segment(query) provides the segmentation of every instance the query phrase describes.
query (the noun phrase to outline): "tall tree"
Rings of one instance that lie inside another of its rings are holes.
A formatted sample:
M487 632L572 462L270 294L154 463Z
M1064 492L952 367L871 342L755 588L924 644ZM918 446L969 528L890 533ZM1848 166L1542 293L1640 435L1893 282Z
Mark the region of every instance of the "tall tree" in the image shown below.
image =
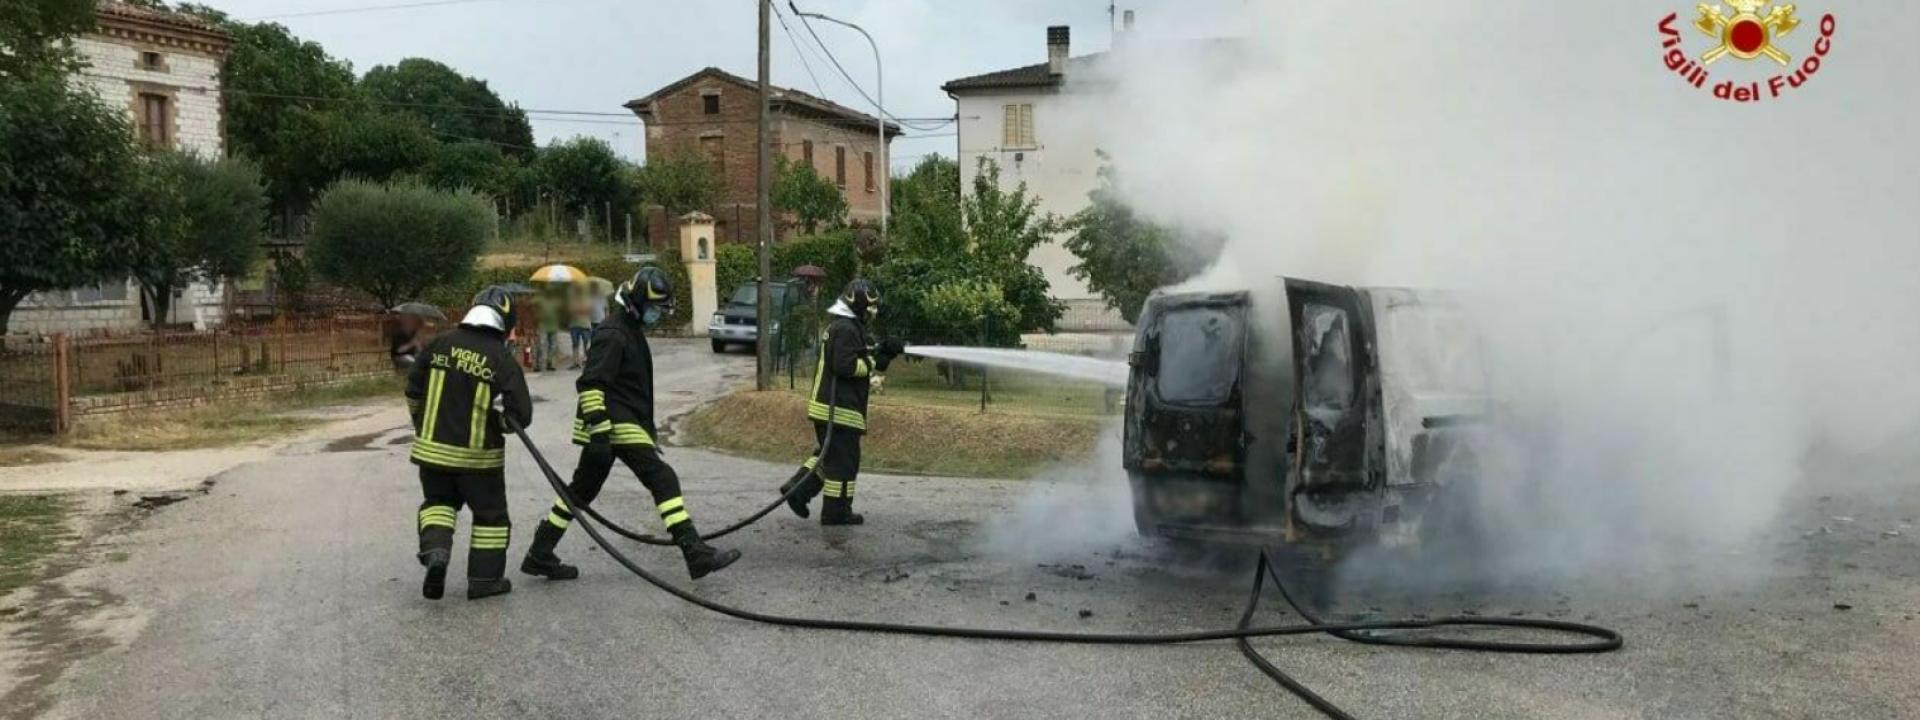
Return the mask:
M783 155L776 158L773 186L770 191L771 200L775 211L792 217L807 235L817 234L823 227L832 228L844 224L848 211L848 204L843 193L808 164L794 163Z
M71 67L72 55L62 40L92 28L94 24L96 3L92 0L0 0L0 41L0 82L10 82L28 75L63 71Z
M210 160L183 153L168 153L154 158L147 173L153 185L144 194L149 212L156 220L146 256L135 270L154 312L150 319L156 327L166 322L175 289L194 281L215 282L245 275L261 257L260 238L264 231L269 206L257 165L240 158Z
M490 143L477 141L463 141L440 144L433 157L423 170L423 175L430 184L442 189L467 189L498 198L512 192L518 165L516 161L504 155L498 147Z
M372 109L356 109L324 113L316 116L318 128L311 153L320 162L319 173L327 183L343 177L380 181L404 174L415 174L427 167L439 151L439 145L428 131L416 119L403 115Z
M468 191L440 191L410 180L382 184L346 179L330 187L316 202L313 211L314 230L307 252L314 271L337 284L361 290L388 306L403 300L419 297L426 288L459 281L468 276L492 226L492 210L489 201Z
M243 23L201 9L189 8L215 21L233 37L233 46L222 65L223 121L230 152L259 159L276 207L293 210L304 208L312 196L336 177L315 152L316 141L326 130L332 113L361 109L350 64L329 55L318 43L300 40L282 25L271 23Z
M4 334L13 310L31 293L124 278L147 252L144 243L151 218L137 210L141 179L125 113L107 108L96 98L55 73L29 72L25 77L0 83L0 334Z
M662 206L669 217L677 217L693 211L711 209L718 201L724 186L719 170L709 158L689 150L648 157L646 163L635 173L637 186L646 203Z
M523 110L505 102L482 80L462 75L444 64L424 58L407 58L395 65L374 67L360 80L360 87L369 98L392 110L415 118L443 141L476 140L493 144L504 152L524 158L532 156L534 142L531 127Z
M1070 218L1066 224L1071 234L1063 243L1080 261L1068 270L1073 277L1086 281L1090 289L1097 292L1130 323L1135 321L1147 296L1156 289L1180 282L1203 270L1217 255L1222 239L1210 234L1181 235L1141 217L1123 199L1117 187L1118 177L1105 152L1098 153L1103 164L1098 172L1100 182L1089 194L1090 205Z
M1021 184L1011 192L1001 189L998 167L983 159L975 180L963 195L956 163L933 155L895 184L894 235L885 261L872 273L887 297L887 310L880 319L889 331L918 341L983 342L998 345L1017 345L1021 333L1051 331L1064 308L1051 298L1043 272L1026 262L1029 253L1059 229L1059 219L1038 210L1038 200ZM955 307L983 307L979 330L956 337Z
M571 212L583 212L598 218L606 205L622 210L631 207L635 194L629 165L617 156L608 144L596 138L582 136L541 149L533 165L542 187Z

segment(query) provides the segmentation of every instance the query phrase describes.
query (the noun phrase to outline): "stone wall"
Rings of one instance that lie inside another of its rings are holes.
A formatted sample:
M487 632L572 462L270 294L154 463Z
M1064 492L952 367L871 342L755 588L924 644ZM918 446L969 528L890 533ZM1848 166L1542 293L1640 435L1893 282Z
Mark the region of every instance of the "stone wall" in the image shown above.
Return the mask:
M31 294L12 314L6 331L11 334L48 334L63 332L78 336L104 332L136 331L146 325L142 310L141 289L137 282L130 279L90 287ZM194 283L177 291L167 321L175 325L190 325L196 330L203 330L220 325L224 320L226 311L221 284Z
M222 101L219 80L220 60L214 56L183 48L154 45L135 40L89 35L75 40L74 45L88 65L76 79L110 106L124 108L131 126L138 128L140 93L159 94L170 98L172 137L176 147L208 157L220 157L223 152ZM159 53L160 64L151 68L143 65L143 52Z
M72 416L77 423L123 414L177 410L214 404L257 400L302 389L340 385L364 379L392 376L393 370L386 368L322 374L271 375L254 377L236 377L217 385L168 388L117 394L74 397L71 402Z

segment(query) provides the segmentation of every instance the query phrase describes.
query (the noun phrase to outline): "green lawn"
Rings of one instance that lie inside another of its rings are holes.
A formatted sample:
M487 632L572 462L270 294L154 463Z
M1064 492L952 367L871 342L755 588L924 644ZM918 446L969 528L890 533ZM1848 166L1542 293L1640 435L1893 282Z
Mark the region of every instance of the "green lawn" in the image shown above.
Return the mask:
M947 388L928 362L919 367L892 367L884 394L874 396L868 417L869 430L862 442L863 470L1010 478L1025 477L1047 466L1091 453L1101 431L1112 418L1103 414L1103 390L1097 386L1041 382L1028 378L1004 385L992 379L993 402L981 413L978 384L969 380L969 389ZM812 451L813 431L807 417L805 388L796 391L738 392L700 410L685 423L688 444L707 446L766 460L798 464Z
M40 572L44 559L73 537L66 524L66 517L71 508L70 500L58 495L0 495L0 595L32 581Z
M986 376L989 412L1029 415L1104 416L1118 413L1118 405L1109 407L1107 388L1101 384L1005 370L989 370ZM981 409L981 373L970 370L962 370L957 383L941 375L937 363L930 359L901 359L891 364L882 393L873 396L873 404Z

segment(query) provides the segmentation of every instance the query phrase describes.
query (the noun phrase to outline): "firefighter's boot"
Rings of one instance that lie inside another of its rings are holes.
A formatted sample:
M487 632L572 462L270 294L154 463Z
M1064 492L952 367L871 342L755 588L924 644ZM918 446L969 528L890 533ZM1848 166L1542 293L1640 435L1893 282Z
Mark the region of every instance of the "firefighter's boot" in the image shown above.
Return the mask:
M722 569L738 560L742 556L738 549L721 550L713 547L701 540L691 521L685 521L677 524L671 528L674 541L681 549L691 578L697 580L711 573Z
M550 521L545 521L538 526L532 545L523 560L520 570L525 574L545 577L551 580L568 580L577 578L579 574L578 568L562 562L553 551L564 533L564 529L556 526Z
M418 534L419 538L417 558L426 571L421 594L428 599L440 599L444 596L446 571L450 561L458 512L454 506L431 503L422 506L419 512Z
M425 578L422 587L422 595L428 599L439 599L444 596L446 571L450 560L450 550L436 547L418 552L418 559L426 569Z
M497 578L476 578L470 577L468 581L468 587L467 598L471 600L510 593L512 589L512 585L509 579L503 577Z
M823 500L823 506L821 524L825 526L842 526L863 525L865 516L853 512L851 507L852 501L851 497L837 497L829 496Z
M810 459L807 464L798 469L794 475L780 487L780 492L786 499L787 504L794 514L803 519L810 517L810 510L809 505L811 498L810 494L803 489L795 493L795 488L809 479L812 473L812 465L814 461Z

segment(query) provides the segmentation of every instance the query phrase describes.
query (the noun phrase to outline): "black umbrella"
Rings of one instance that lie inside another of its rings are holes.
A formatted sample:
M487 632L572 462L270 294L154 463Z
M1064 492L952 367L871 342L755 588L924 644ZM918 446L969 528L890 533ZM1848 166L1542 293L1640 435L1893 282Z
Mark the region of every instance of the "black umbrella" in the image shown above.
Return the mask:
M407 302L394 307L390 311L397 314L410 315L437 322L445 323L447 319L441 309L433 305L422 302Z

